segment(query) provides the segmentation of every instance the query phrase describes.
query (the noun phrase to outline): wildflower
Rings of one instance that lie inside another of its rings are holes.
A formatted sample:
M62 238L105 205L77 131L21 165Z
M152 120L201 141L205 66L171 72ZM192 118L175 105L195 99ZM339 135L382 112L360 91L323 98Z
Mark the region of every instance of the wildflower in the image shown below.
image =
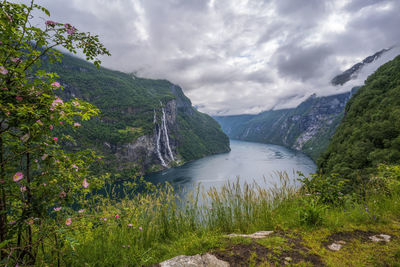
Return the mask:
M53 110L56 106L60 105L62 105L65 103L62 101L63 100L57 97L52 103L52 106Z
M53 130L54 127L52 126L54 125L50 125L49 128L51 130Z
M2 66L0 66L0 73L4 75L6 75L8 72L9 71Z
M57 142L58 141L58 137L53 137L53 140Z
M41 126L43 126L43 122L40 121L42 120L38 120L35 122Z
M85 177L82 183L82 185L85 189L86 188L90 185L89 184L86 179Z
M69 24L64 24L64 26L66 29L68 34L71 35L75 33L76 28L72 26Z
M30 136L28 132L27 134L24 135L20 138L22 142L24 142L28 141Z
M25 191L27 190L26 186L21 186L20 189L21 193L27 192Z
M15 63L19 63L23 61L19 58L11 58L11 61Z
M73 101L75 102L72 102L74 106L80 106L79 102Z
M51 86L59 88L60 87L60 83L58 82L54 82L50 84L52 85Z
M82 209L78 210L78 213L84 213L85 211L85 209Z
M55 210L53 211L57 211L56 212L61 210L63 208L61 207L57 207L53 208Z
M75 168L76 172L77 170L78 172L79 168L77 165L73 164L72 167Z
M118 213L117 215L116 213L115 218L118 219L119 217Z
M45 23L46 26L52 26L53 27L57 25L59 23L49 20L48 19Z
M5 180L1 179L0 180L0 184L4 184L5 182Z
M65 223L67 226L71 225L72 219L71 218L67 218L65 222Z
M27 222L26 220L26 224L31 225L35 222L33 220L31 217Z
M48 156L48 154L43 154L41 158L43 160L45 160Z
M62 198L64 198L68 195L63 191L59 193L59 197Z
M59 121L59 124L62 125L64 123L61 121Z
M141 227L138 228L140 229L138 230L143 231L143 228Z
M80 127L82 125L80 123L76 122L75 122L73 126L76 127Z
M107 218L102 218L103 221L107 221Z
M16 221L11 221L7 224L12 225L16 223Z
M43 186L46 187L48 185L45 183L43 183Z
M126 248L126 246L124 245L122 245L122 248Z
M129 224L126 226L130 227L133 227L133 224Z
M23 179L23 175L24 176L22 172L17 172L13 177L13 181L16 182L17 182Z
M16 96L16 100L18 101L22 101L23 99L24 98L20 96Z

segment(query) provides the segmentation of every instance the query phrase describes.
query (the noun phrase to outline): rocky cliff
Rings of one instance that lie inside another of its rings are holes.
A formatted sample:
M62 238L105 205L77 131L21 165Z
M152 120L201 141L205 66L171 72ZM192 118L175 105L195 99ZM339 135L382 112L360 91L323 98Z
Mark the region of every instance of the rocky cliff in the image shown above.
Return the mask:
M311 96L297 107L292 109L276 110L267 111L256 115L242 115L232 116L214 117L221 125L223 130L227 133L230 138L235 139L281 145L304 152L310 156L315 160L319 155L327 146L331 137L343 116L343 111L346 104L356 89L351 92L331 96L321 97Z
M209 116L197 111L180 87L165 80L154 80L141 78L131 75L103 68L97 69L91 65L79 59L65 55L62 63L52 64L49 68L60 75L59 81L65 89L59 93L65 98L77 98L85 100L97 106L101 112L100 117L83 123L81 128L69 133L77 141L64 144L72 149L92 148L104 156L104 169L112 173L123 173L129 175L135 172L144 173L158 170L178 165L182 163L212 154L229 151L229 139L223 132L218 123Z

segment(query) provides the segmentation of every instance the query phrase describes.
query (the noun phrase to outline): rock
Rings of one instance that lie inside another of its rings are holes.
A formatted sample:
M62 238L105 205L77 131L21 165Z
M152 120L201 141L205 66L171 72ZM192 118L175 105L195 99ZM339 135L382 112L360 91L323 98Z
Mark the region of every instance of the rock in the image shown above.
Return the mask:
M228 237L243 237L248 238L259 239L264 238L272 234L274 232L272 231L260 231L255 233L247 235L248 234L235 234L233 233L226 236Z
M339 251L342 247L344 245L337 243L332 243L332 244L328 246L328 250L329 249L333 251Z
M346 242L341 240L339 241L335 242L342 245L346 244Z
M382 242L382 241L386 242L390 242L390 240L391 236L383 234L379 234L381 235L377 235L371 236L368 238L374 242Z
M160 263L159 267L228 267L231 265L230 264L224 261L218 259L213 255L207 253L207 254L202 255L198 254L193 256L189 256L181 255Z

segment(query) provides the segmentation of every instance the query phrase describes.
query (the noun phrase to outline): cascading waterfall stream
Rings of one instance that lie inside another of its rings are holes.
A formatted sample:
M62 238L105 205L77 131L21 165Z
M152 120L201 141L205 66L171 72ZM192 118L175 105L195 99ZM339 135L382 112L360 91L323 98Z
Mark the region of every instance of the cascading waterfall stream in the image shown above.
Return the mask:
M169 155L172 161L175 161L172 151L170 147L169 140L169 138L166 125L166 116L164 108L162 108L162 115L163 113L162 121L162 125L163 127L166 140L166 143Z
M156 129L157 132L156 147L157 154L161 162L162 166L167 167L167 165L164 160L162 156L160 147L161 133L161 129L162 128L158 127ZM156 122L156 113L154 109L154 125Z

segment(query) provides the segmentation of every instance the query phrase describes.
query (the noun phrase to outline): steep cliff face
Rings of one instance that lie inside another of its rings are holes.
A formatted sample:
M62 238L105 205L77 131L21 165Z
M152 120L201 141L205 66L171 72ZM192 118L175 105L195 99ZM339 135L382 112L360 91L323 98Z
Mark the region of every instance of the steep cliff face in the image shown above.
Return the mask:
M69 133L75 138L76 143L66 143L72 149L92 148L104 155L104 169L113 173L117 172L129 174L135 171L142 173L159 170L212 154L229 151L229 139L223 132L217 122L207 115L195 110L191 102L184 94L181 88L165 80L158 80L144 79L127 74L102 68L98 70L84 61L65 55L62 63L54 64L48 67L60 75L59 80L65 89L60 94L66 98L77 98L85 100L97 106L101 112L100 117L83 123L81 128Z
M327 146L331 137L339 123L343 115L344 107L354 91L353 92L324 97L317 97L314 95L310 97L296 108L263 112L257 115L235 116L215 117L229 137L236 139L281 145L302 151L309 155L315 160L319 155Z

